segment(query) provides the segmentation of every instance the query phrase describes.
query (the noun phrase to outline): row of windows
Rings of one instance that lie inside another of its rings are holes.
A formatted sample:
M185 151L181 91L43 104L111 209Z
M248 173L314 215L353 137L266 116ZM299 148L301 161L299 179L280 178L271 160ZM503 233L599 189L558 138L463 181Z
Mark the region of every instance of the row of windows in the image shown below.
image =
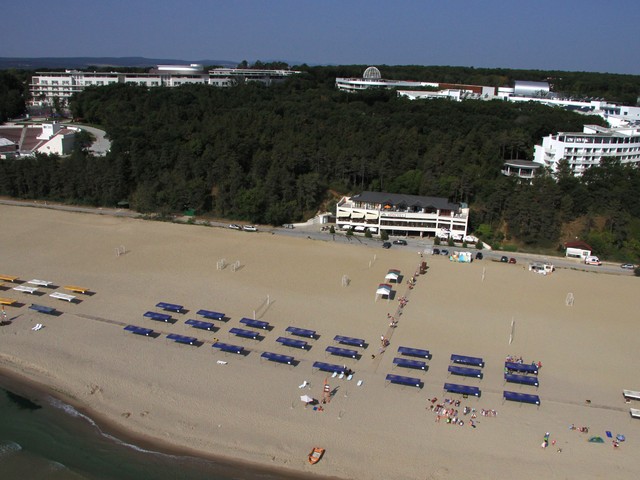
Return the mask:
M615 154L635 152L640 152L640 146L635 147L619 148L566 148L565 151L566 153L591 154Z
M610 144L633 143L640 143L640 136L626 137L567 137L563 136L555 137L550 137L557 140L561 142L577 144Z

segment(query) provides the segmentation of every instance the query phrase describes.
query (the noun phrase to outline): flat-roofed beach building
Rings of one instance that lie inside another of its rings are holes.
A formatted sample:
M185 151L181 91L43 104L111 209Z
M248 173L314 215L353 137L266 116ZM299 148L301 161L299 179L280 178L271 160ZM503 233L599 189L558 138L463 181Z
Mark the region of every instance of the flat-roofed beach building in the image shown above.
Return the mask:
M379 234L384 231L391 235L403 235L425 237L431 237L448 232L452 235L459 235L466 236L468 225L469 210L466 204L451 203L446 198L364 191L351 197L343 197L337 205L336 210L336 224L338 228L343 230L352 229L357 232L364 232L368 230L373 234Z

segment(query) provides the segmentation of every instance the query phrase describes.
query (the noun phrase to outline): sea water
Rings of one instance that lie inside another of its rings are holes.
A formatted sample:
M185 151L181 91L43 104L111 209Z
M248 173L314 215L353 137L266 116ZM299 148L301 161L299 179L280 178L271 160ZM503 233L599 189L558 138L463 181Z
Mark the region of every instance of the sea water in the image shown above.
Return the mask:
M192 457L155 452L121 441L116 437L104 432L93 420L65 403L46 395L35 397L15 393L0 374L0 395L0 479L5 480L35 480L39 479L64 480L86 479L91 480L138 480L142 479L227 480L255 479L268 480L295 477L269 472L262 472L251 469L241 464L233 465Z

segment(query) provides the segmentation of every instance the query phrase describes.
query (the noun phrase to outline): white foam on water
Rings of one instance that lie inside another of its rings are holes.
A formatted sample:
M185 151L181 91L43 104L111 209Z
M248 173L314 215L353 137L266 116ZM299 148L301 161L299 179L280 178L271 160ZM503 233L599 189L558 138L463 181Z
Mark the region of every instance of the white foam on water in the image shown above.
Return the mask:
M96 423L89 417L76 410L73 406L66 404L52 397L48 399L50 404L54 407L64 411L64 412L73 417L81 418L86 421L93 426L99 429Z
M15 442L9 441L7 442L0 442L0 458L22 451L22 446Z
M80 418L86 421L100 433L104 437L120 445L127 447L138 452L163 456L169 458L180 458L176 456L145 449L136 445L125 442L114 436L102 431L95 421L88 416L78 411L72 406L65 403L55 398L51 397L48 400L50 404L54 407L64 411L64 412L73 417Z

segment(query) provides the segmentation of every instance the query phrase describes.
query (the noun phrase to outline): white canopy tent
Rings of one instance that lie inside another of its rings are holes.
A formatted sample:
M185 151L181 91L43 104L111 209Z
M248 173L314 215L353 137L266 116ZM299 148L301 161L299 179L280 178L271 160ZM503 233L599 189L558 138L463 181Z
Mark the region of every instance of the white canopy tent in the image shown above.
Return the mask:
M389 270L385 277L385 279L391 281L395 283L397 283L402 273L398 270Z
M393 291L392 286L388 284L380 284L377 289L376 292L375 301L376 301L380 298L386 297L388 302Z

